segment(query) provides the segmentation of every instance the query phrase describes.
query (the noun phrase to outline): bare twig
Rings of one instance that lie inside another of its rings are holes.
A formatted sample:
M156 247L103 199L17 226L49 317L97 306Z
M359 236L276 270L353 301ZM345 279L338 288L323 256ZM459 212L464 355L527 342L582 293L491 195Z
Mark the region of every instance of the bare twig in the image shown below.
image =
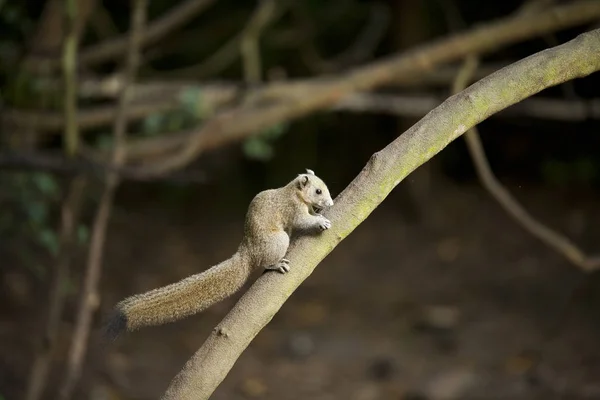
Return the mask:
M538 221L526 210L499 181L494 174L487 159L478 130L475 126L466 132L464 136L478 176L482 184L491 195L514 220L533 236L537 238L550 248L563 256L574 265L587 273L600 267L600 257L589 257L573 243L569 239ZM465 59L462 71L458 74L452 89L453 93L458 93L466 87L472 75L477 67L478 61L474 55Z
M192 82L147 82L135 84L135 96L128 110L129 120L139 120L150 115L179 109L181 105L180 98L185 91L194 91L201 93L202 104L205 109L219 111L246 94L245 89L239 83L226 82L199 84ZM332 105L331 109L364 112L389 113L410 116L422 116L443 101L444 97L426 92L407 94L401 92L387 93L372 93L364 92L354 94L344 98ZM526 117L562 121L581 121L587 119L600 119L600 101L596 99L582 99L568 100L545 98L531 98L500 113L497 117ZM15 110L6 110L3 116L6 122L20 126L27 126L37 129L49 131L64 129L65 115L55 112L50 112ZM116 107L111 105L90 108L78 111L78 126L83 130L104 126L114 119ZM105 81L85 80L79 84L81 96L95 98L114 98L122 86L121 80L112 78ZM257 87L263 94L273 91L276 101L291 101L295 99L296 90L288 90L288 84L275 83ZM456 76L458 70L454 68L443 68L431 76L436 84L445 85L451 84L450 75ZM476 76L480 79L501 68L491 67ZM163 141L163 136L149 140ZM185 133L174 136L187 137ZM294 87L298 88L301 84L297 82ZM165 134L164 139L172 136ZM311 86L306 82L307 90Z
M42 396L45 386L49 367L55 351L56 341L64 302L63 285L68 274L69 264L71 259L73 230L77 220L85 181L83 177L75 177L71 182L68 196L63 205L61 215L60 246L59 258L56 263L50 295L49 310L45 335L40 353L35 358L31 372L26 396L26 400L37 400ZM64 4L64 11L66 23L65 34L63 41L63 69L65 89L65 105L64 109L65 117L65 153L69 156L73 156L77 148L78 129L76 120L77 112L77 90L76 86L77 78L76 74L78 33L75 25L77 18L77 9L75 0L67 0ZM48 6L51 10L52 2Z
M346 111L391 114L410 117L421 117L444 101L443 97L432 94L394 94L360 93L343 99L332 108L337 111ZM490 117L493 118L536 118L553 121L583 121L587 119L600 119L600 99L566 101L561 99L545 98L538 98L534 97L525 100Z
M76 176L70 182L68 194L62 206L61 215L61 223L59 237L59 254L55 264L49 298L46 328L41 341L41 347L33 363L30 373L25 400L37 400L41 397L45 387L50 365L56 352L57 337L65 298L64 291L64 284L68 277L73 250L72 246L75 229L78 220L84 192L85 180L82 176Z
M229 142L236 141L285 121L293 120L316 110L332 106L344 97L358 91L374 89L387 83L395 77L403 77L409 79L415 75L434 68L440 64L473 53L484 53L503 45L578 23L588 22L600 16L600 1L582 1L573 4L552 8L533 17L509 17L464 33L418 48L411 52L359 68L321 85L314 83L308 92L303 86L304 96L297 95L291 102L282 102L262 107L241 107L220 113L205 123L200 129L190 132L190 141L180 152L151 167L151 174L159 175L182 167L193 161L201 152ZM293 92L294 86L287 86Z
M22 65L23 69L35 73L46 73L61 66L61 46L63 43L63 37L67 35L63 30L65 5L63 0L50 0L45 2L43 11L35 32L32 36L29 52L26 56ZM77 5L78 7L76 18L73 22L72 29L77 37L80 37L85 28L90 16L96 6L97 0L80 0Z
M507 213L520 225L533 236L537 238L553 250L560 254L573 264L584 271L588 272L600 267L600 256L590 258L567 238L538 221L529 213L525 209L500 182L494 174L487 159L477 127L473 126L464 136L478 176L482 184ZM467 87L479 65L479 58L471 53L465 60L452 85L453 94L459 93ZM456 29L465 24L455 4L447 0L446 3L448 10L450 29ZM532 15L538 7L548 6L548 1L544 0L529 1L524 7L517 11L517 15Z
M368 20L365 26L351 46L337 55L329 59L325 59L319 54L315 45L310 42L301 47L300 51L304 61L311 70L317 72L325 72L329 73L353 66L365 61L370 58L382 39L389 25L390 20L388 7L382 3L376 2L371 6Z
M260 0L258 6L245 27L242 33L240 48L242 56L245 82L251 84L258 84L262 79L262 66L259 45L260 36L264 30L273 19L277 5L275 0Z
M270 321L286 300L326 256L367 217L406 176L430 159L467 130L493 114L546 88L560 84L568 80L586 76L600 69L600 29L581 35L567 43L536 54L505 68L474 84L462 92L451 97L386 147L373 155L363 170L336 199L334 206L325 212L333 227L318 237L301 237L293 241L286 256L294 267L286 275L264 274L257 280L213 331L207 340L173 380L163 397L164 400L206 400L226 376L240 355L259 332Z
M155 43L180 27L184 25L196 17L207 8L213 4L216 0L188 0L176 6L175 6L167 13L157 20L149 24L142 40L142 45L145 46ZM80 57L80 65L87 67L112 60L124 54L128 48L128 34L123 35L107 40L82 51ZM50 67L58 68L59 63L56 59L46 61Z
M86 350L89 335L92 316L98 305L99 301L98 287L101 271L103 251L107 227L115 192L119 182L119 174L107 173L105 190L102 195L92 230L90 249L82 290L82 296L77 313L76 324L70 346L66 373L60 393L60 400L66 400L70 399L80 374ZM127 123L127 114L126 110L131 93L131 87L127 84L134 80L139 65L141 45L147 13L147 0L132 0L133 7L130 26L129 50L126 65L125 82L120 98L114 126L114 143L112 160L114 165L121 165L125 159L125 146Z
M42 170L58 174L71 175L104 175L110 172L118 174L121 180L138 181L143 181L156 180L145 176L141 176L137 173L139 169L134 169L124 166L113 165L108 162L95 161L79 158L73 159L62 156L53 152L47 152L17 153L13 152L7 153L0 153L0 169L25 170ZM180 171L163 177L158 179L166 182L189 183L206 183L207 179L206 174L201 171ZM153 148L142 143L142 146L133 148L137 152L133 154L132 160L141 155L145 156L152 153ZM168 144L168 140L162 143Z
M242 108L225 113L216 119L229 119L229 122L211 121L200 129L188 132L189 136L197 137L206 136L206 140L212 140L216 134L225 142L236 140L283 121L297 118L320 108L327 108L354 92L367 91L386 85L410 84L429 74L442 64L460 59L471 53L483 54L507 45L550 32L592 21L600 17L600 1L584 0L571 4L553 7L534 16L511 16L441 40L363 67L357 68L341 75L267 85L260 90L267 98L268 93L276 92L284 101L259 110ZM64 123L63 116L55 114L30 113L20 110L6 110L1 117L3 123L29 127L33 129L60 129ZM90 122L79 120L82 124L91 127L106 123L106 109L112 117L115 108L98 109L93 115L86 115ZM145 104L133 109L141 115L164 110L165 104ZM181 155L178 163L185 164L203 149L200 142L195 146L188 146L190 154L185 157ZM454 69L444 70L442 76L437 78L443 83L451 80ZM222 135L214 130L216 126L225 131ZM236 118L229 118L234 112Z
M64 102L65 125L64 142L65 153L71 157L75 155L78 148L79 136L77 120L77 74L76 76L77 60L78 36L75 27L77 12L77 0L67 0L65 3L65 37L63 47L63 66L65 87Z
M249 28L251 33L259 34L267 24L271 24L283 16L289 5L287 1L282 1L277 3L273 0L263 0L250 19L249 23L244 30L233 37L208 58L197 64L164 72L157 74L161 77L191 78L195 79L199 79L211 76L223 70L235 62L243 51L245 36ZM245 43L246 50L252 52L252 44Z

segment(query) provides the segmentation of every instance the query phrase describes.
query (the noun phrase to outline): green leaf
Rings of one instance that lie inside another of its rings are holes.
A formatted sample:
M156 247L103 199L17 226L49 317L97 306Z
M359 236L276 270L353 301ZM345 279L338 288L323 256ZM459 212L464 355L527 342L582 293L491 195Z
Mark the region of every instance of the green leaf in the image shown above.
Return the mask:
M274 155L274 151L272 145L267 141L261 138L257 137L252 137L243 142L243 150L247 157L258 160L263 161L267 161L271 159Z
M179 113L173 113L168 117L167 122L167 130L170 132L175 132L184 128L185 122L185 117L183 114Z
M48 207L46 202L40 201L33 201L26 204L26 209L29 219L35 226L39 226L43 225L46 220L48 213Z
M194 116L199 119L203 118L207 114L208 110L205 109L205 102L203 101L201 89L195 87L191 87L186 89L180 94L179 99L183 109L185 112Z
M77 239L80 245L81 244L86 244L89 239L89 230L87 226L83 225L79 225L77 229Z
M269 140L273 140L278 138L284 134L288 129L289 127L289 123L282 123L274 125L268 128L259 135L260 136L264 138Z
M165 114L153 114L145 118L143 122L143 132L148 135L152 136L156 135L160 133L164 130L163 126L164 124Z
M59 247L58 238L55 232L47 228L40 231L38 238L39 242L54 256L58 255Z
M113 139L112 135L108 134L104 135L102 135L97 138L96 143L96 147L101 150L110 150L113 146Z
M64 295L72 295L76 293L77 293L77 286L73 280L68 278L65 278L61 283L61 289L60 289Z

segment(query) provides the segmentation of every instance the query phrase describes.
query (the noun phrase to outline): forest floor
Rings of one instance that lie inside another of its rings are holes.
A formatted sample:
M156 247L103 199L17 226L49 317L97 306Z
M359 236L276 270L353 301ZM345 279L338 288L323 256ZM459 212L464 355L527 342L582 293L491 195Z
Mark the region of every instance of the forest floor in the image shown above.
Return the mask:
M313 399L317 400L424 399L505 399L600 398L600 295L600 279L596 275L586 276L518 227L479 186L462 186L434 196L442 216L430 224L409 222L400 210L398 190L324 260L245 351L212 399ZM193 210L166 211L156 204L119 204L111 224L102 282L102 314L123 297L178 280L210 266L233 253L240 237L244 209L222 216L211 209L220 200L215 197ZM94 399L156 399L236 300L238 296L184 321L128 334L106 349L99 346L95 329L80 389ZM4 286L0 320L0 393L7 400L21 399L38 332L42 332L46 301L45 285L31 282L21 268L5 263L0 270ZM566 233L585 249L600 251L600 195L518 189L516 196L542 220ZM72 300L61 333L61 353L67 345L74 312ZM58 375L49 382L61 382Z

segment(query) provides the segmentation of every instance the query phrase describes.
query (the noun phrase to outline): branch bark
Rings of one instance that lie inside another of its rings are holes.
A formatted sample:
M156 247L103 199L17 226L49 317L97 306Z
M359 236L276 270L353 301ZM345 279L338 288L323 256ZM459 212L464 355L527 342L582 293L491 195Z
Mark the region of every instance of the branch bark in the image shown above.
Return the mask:
M545 50L507 67L472 85L462 92L452 96L385 148L374 154L361 172L336 199L335 206L325 213L332 222L332 228L319 237L303 237L293 241L287 256L294 267L286 276L268 273L261 276L245 294L173 380L163 397L164 400L192 400L207 399L226 376L239 356L264 326L270 321L286 300L326 256L368 216L405 177L465 132L491 115L544 89L600 70L600 29L579 36L566 44Z

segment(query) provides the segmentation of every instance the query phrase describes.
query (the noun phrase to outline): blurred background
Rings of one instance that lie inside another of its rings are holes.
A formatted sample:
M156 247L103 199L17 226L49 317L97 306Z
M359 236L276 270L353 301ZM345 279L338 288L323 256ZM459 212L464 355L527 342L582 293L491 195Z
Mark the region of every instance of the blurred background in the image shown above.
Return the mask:
M232 255L240 241L247 204L258 191L283 185L306 168L314 169L336 197L361 170L372 154L388 144L449 96L461 59L381 88L379 101L321 109L235 140L218 141L181 168L146 178L125 171L112 200L107 200L102 163L109 160L126 56L133 3L125 1L0 0L0 206L0 399L154 399L160 396L178 371L232 306L240 294L187 320L126 335L107 347L98 331L106 314L121 298L167 284L201 271ZM524 230L481 185L462 137L406 178L371 215L324 260L243 353L212 399L469 399L600 398L599 277L586 272ZM151 166L173 153L173 143L201 126L219 110L241 104L254 89L291 81L343 76L345 72L493 22L529 11L540 14L578 1L380 0L277 1L155 0L150 2L129 120L130 166ZM599 74L546 90L483 122L478 127L492 170L523 207L544 224L562 234L587 253L600 252L600 131ZM501 67L598 27L598 19L504 45L482 56L475 78L480 79ZM104 235L96 234L99 210L107 201L111 206ZM75 153L65 140L71 131L80 137ZM85 345L81 356L73 355L75 338ZM64 391L68 371L75 371L68 396ZM96 252L89 250L95 236L101 242ZM77 316L88 312L88 323Z

